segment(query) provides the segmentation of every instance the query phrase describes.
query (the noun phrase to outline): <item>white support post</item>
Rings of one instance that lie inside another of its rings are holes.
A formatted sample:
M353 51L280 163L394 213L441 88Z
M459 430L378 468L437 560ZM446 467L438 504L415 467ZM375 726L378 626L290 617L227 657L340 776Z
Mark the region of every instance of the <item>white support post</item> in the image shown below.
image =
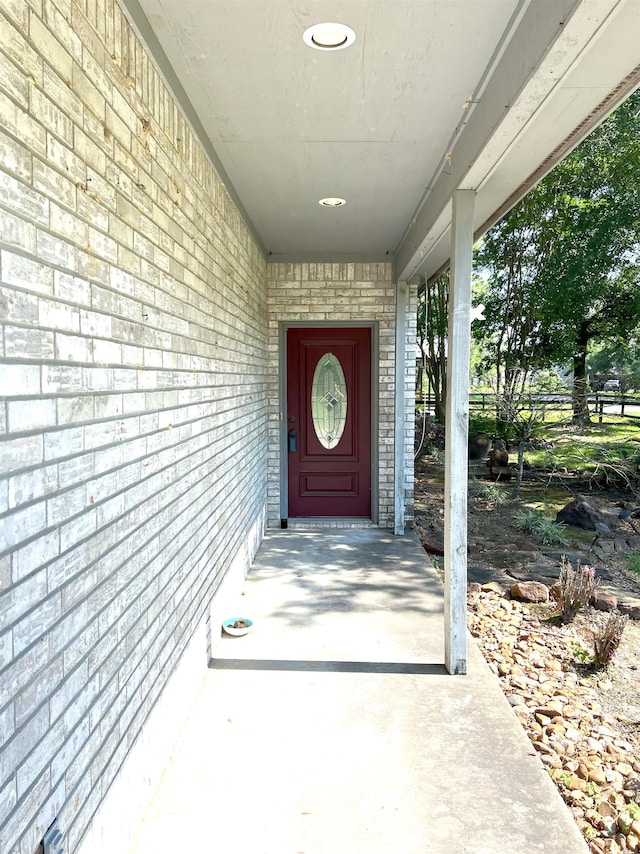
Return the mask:
M404 479L405 467L405 408L406 356L406 320L408 297L407 281L398 281L396 288L395 360L395 413L394 436L394 535L403 535L405 531L405 483Z
M466 605L467 593L467 529L469 372L471 288L473 237L474 190L456 190L453 199L450 292L449 296L445 455L445 667L450 674L465 674L467 669Z

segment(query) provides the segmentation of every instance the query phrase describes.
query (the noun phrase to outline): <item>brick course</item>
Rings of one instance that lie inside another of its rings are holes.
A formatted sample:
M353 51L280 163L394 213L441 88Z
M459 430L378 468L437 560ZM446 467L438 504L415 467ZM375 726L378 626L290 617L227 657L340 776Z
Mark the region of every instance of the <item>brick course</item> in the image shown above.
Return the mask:
M30 854L56 815L68 854L81 850L84 838L94 854L101 831L86 837L97 810L119 775L124 793L108 808L123 828L145 801L135 785L163 760L144 726L154 708L164 722L176 716L165 697L183 697L204 659L207 615L225 573L243 573L254 555L266 523L279 524L278 328L281 321L377 323L379 429L378 516L381 527L393 527L394 499L395 288L390 264L268 264L181 112L115 0L0 0L0 513L0 850L5 854ZM406 505L411 514L415 300L407 317ZM161 693L173 673L180 687Z
M342 322L369 322L378 325L378 386L374 391L378 402L378 497L377 516L379 527L394 528L394 496L395 330L396 288L392 278L392 265L388 263L268 263L267 268L268 283L269 423L269 487L268 518L270 526L278 526L280 522L280 489L279 456L281 423L279 390L280 386L279 343L280 325L298 321L323 323L329 325ZM406 328L407 376L405 395L407 410L405 421L405 444L413 448L413 388L415 369L415 331L416 317L415 288L412 288ZM413 504L413 453L412 449L404 467L406 514L411 519Z
M35 3L2 1L0 28L0 395L0 849L5 854L30 854L56 815L69 853L75 851L197 627L203 623L217 585L237 555L246 566L260 540L266 499L266 262L170 94L113 0Z

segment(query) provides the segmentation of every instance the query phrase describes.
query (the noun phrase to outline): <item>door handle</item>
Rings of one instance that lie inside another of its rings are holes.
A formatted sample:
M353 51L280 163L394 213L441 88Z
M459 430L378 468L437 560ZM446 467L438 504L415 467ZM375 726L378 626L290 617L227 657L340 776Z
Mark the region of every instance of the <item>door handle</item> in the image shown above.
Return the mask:
M288 452L297 452L297 436L295 430L290 430L288 434Z

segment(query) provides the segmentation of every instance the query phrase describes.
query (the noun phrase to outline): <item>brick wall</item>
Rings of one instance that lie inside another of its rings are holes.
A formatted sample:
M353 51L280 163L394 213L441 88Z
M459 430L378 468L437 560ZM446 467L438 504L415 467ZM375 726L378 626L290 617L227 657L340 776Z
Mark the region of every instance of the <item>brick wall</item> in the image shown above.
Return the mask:
M361 264L355 263L299 264L269 263L267 267L268 286L269 412L269 484L268 517L270 525L277 526L280 521L280 459L279 342L279 324L283 322L303 321L308 323L375 322L378 327L378 385L376 390L378 405L378 525L384 528L394 528L395 307L395 284L392 280L392 265L383 263ZM415 355L415 293L413 288L407 327L407 392L406 443L412 447L405 468L407 515L411 515L413 503L413 426Z
M264 524L266 493L266 263L183 117L116 4L108 0L0 0L0 418L0 851L30 854L56 815L68 854L73 853L197 626L201 629L212 595L231 561L249 561Z
M414 487L415 399L416 363L417 319L417 298L418 284L415 280L413 283L407 283L407 306L405 322L405 375L404 398L405 402L404 427L404 449L403 472L404 489L405 521L408 526L413 525L414 511Z

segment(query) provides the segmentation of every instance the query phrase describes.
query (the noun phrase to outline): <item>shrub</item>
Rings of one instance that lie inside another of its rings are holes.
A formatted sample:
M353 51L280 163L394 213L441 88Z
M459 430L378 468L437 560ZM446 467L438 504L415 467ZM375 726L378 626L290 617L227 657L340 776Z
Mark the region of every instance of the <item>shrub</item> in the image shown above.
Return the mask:
M503 505L508 499L508 495L506 491L495 483L484 483L474 478L470 483L469 490L472 496L491 503L497 506Z
M620 643L624 629L628 619L628 615L623 615L612 613L603 627L596 632L593 632L594 642L594 656L593 661L595 669L601 669L607 666L612 659Z
M557 616L562 624L570 623L582 607L588 603L599 583L593 567L579 565L577 570L574 570L569 562L563 557L559 580L560 594L558 603L560 608Z
M539 537L545 545L567 545L568 538L564 524L557 522L543 519L541 523L534 532Z
M640 554L628 554L626 557L627 565L628 569L632 572L640 574Z
M528 510L520 509L515 512L513 517L516 527L529 533L533 533L544 517L542 511L538 509L530 509Z
M519 510L514 515L514 521L517 527L532 534L537 537L546 545L566 545L568 542L565 526L561 523L545 519L541 510Z

